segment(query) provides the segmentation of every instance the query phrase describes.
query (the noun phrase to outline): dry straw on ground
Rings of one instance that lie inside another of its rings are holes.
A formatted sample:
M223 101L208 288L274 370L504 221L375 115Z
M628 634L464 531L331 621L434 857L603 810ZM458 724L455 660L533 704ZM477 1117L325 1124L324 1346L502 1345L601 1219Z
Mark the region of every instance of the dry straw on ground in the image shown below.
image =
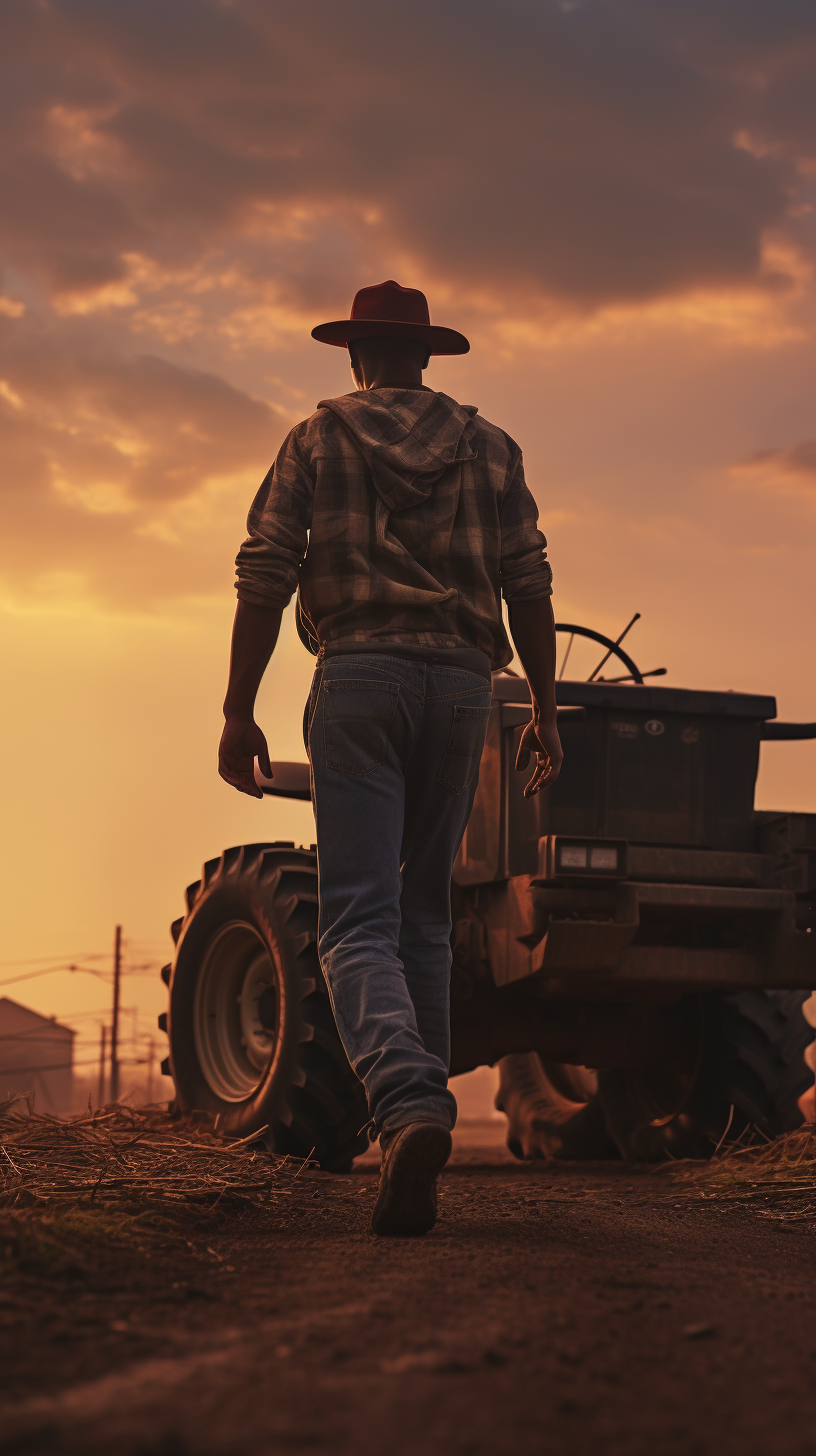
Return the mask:
M54 1208L78 1202L91 1205L133 1203L162 1207L197 1204L211 1207L224 1202L264 1205L292 1191L292 1182L306 1164L301 1161L270 1155L254 1138L230 1143L216 1136L212 1128L192 1121L172 1121L165 1110L135 1109L118 1103L80 1117L62 1119L36 1114L25 1096L14 1096L0 1103L0 1208L17 1209L44 1206Z
M796 1130L769 1141L753 1129L745 1145L740 1141L723 1148L708 1162L679 1162L661 1165L659 1172L668 1171L676 1184L684 1185L689 1193L730 1206L752 1207L761 1217L784 1222L812 1221L816 1215L816 1123L808 1122Z

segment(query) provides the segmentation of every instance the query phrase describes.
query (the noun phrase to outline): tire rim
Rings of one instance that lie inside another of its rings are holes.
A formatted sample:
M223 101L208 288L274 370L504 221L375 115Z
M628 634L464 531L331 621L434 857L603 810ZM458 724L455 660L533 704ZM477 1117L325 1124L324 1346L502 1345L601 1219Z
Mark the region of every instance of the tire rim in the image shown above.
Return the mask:
M202 962L195 993L194 1014L195 1046L201 1071L211 1090L225 1102L236 1103L250 1099L264 1079L274 1054L277 1038L277 974L268 949L254 927L244 922L232 922L222 927L210 942Z

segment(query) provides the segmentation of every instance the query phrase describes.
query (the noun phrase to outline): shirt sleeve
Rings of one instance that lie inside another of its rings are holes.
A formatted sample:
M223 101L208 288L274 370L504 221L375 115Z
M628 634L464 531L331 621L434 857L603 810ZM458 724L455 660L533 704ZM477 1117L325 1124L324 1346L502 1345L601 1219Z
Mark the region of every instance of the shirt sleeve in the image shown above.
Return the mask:
M307 420L290 432L251 506L247 522L248 534L236 557L236 591L239 599L255 605L277 609L285 608L297 587L300 567L306 552L312 517L315 480L306 449Z
M520 449L514 445L516 457L512 466L509 480L500 500L501 546L500 579L502 594L507 602L533 599L552 595L552 570L546 554L547 540L537 525L539 512L534 498L526 483Z

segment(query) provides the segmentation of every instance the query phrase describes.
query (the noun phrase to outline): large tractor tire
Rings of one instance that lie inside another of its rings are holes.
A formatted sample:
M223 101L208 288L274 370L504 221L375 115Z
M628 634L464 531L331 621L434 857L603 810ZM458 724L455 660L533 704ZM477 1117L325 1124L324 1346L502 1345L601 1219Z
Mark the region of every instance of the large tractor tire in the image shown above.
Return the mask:
M338 1035L317 954L317 872L314 852L279 843L236 846L203 866L202 878L186 890L187 913L171 927L176 944L174 960L162 973L169 986L169 1012L158 1021L169 1037L169 1056L162 1069L174 1077L178 1112L201 1110L218 1115L218 1129L237 1140L265 1128L264 1141L275 1152L315 1158L326 1170L343 1171L367 1146L368 1115L363 1087L352 1071Z
M698 1053L683 1078L654 1076L641 1072L602 1070L595 1076L584 1069L545 1067L535 1055L503 1059L497 1106L508 1113L508 1146L516 1156L570 1158L622 1157L634 1161L658 1161L670 1157L708 1158L722 1139L725 1145L754 1128L767 1138L795 1129L804 1121L800 1104L815 1078L804 1057L814 1033L801 1011L808 992L745 991L730 995L714 994L701 998L701 1027Z

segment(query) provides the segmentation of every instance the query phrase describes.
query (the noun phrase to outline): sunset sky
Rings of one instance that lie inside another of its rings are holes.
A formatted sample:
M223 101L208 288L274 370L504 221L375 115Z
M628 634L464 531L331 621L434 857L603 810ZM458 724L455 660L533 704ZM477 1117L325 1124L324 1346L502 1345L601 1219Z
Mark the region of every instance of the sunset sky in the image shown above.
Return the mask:
M468 333L473 350L461 359L433 361L426 379L499 424L520 442L553 560L556 616L616 635L637 610L630 651L644 668L666 665L670 684L776 693L781 718L816 720L814 518L816 511L816 9L805 0L416 0L406 6L350 0L8 0L0 24L3 81L0 236L0 425L2 429L3 934L0 981L38 969L34 959L107 953L117 920L124 924L132 962L170 958L167 929L203 859L244 840L314 837L309 806L249 801L221 783L214 770L233 600L232 569L250 501L289 427L350 386L347 353L311 341L315 323L346 316L355 289L390 277L428 293L432 320ZM312 669L287 617L258 711L274 758L301 757L300 719ZM759 806L816 810L816 744L765 746L758 793ZM109 989L91 977L58 973L0 987L8 995L89 1031ZM142 976L124 994L147 1015L163 1004L163 988Z

